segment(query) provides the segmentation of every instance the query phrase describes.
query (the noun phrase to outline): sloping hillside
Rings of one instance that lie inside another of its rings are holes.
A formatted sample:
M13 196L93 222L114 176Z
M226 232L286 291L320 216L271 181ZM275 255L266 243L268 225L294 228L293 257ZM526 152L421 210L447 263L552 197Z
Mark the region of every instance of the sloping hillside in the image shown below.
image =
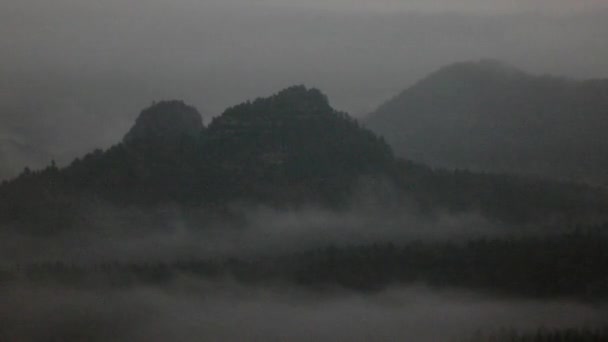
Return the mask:
M459 63L445 67L427 77L383 105L368 117L366 124L377 133L385 137L399 156L437 166L497 172L512 172L604 184L608 181L608 140L604 137L608 129L608 80L575 81L549 76L533 75L496 61L484 60L479 62Z

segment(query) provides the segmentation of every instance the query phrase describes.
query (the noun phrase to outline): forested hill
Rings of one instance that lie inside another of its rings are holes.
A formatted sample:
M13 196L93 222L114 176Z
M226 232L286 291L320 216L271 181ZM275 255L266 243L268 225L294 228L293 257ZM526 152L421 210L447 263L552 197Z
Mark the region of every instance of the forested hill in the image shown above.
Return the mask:
M577 81L549 76L532 75L497 61L484 60L449 65L433 73L383 105L368 117L365 124L378 134L384 136L399 156L441 167L469 169L479 171L519 173L602 184L608 183L608 140L604 138L608 128L608 80Z
M134 125L121 142L105 151L97 150L73 161L68 167L60 168L53 164L42 170L34 171L27 169L17 178L0 184L0 225L18 227L24 231L51 233L68 228L87 226L87 212L99 205L110 204L116 206L162 206L168 204L201 209L205 212L218 214L234 203L245 203L283 208L311 205L334 209L346 208L362 190L379 184L383 192L389 183L391 206L417 203L403 209L418 210L430 214L448 211L480 213L492 219L516 223L565 220L569 223L599 217L608 209L608 196L605 190L582 185L505 176L434 170L421 165L395 159L391 149L383 140L344 113L334 110L320 90L296 86L284 90L273 96L244 103L228 109L205 127L197 110L179 101L160 102L142 111Z
M394 163L392 151L386 143L346 114L332 109L326 97L319 90L293 86L267 99L260 99L230 108L210 123L205 136L205 152L215 166L210 177L217 180L213 192L215 197L228 195L239 198L255 193L258 200L288 202L298 201L303 198L328 203L342 202L349 195L353 185L362 177L373 176L387 176Z
M246 201L271 205L286 205L311 202L323 205L334 206L345 202L356 182L365 177L382 177L390 172L394 162L391 149L384 141L360 125L346 114L333 109L320 91L296 85L268 98L262 98L230 108L205 127L197 110L179 101L160 102L142 111L135 124L120 143L105 151L97 150L73 161L69 166L59 169L53 164L41 171L25 169L19 177L9 182L4 182L0 188L0 220L4 222L27 222L48 226L57 221L56 228L72 225L74 208L87 201L107 201L120 204L141 205L164 203L219 206L235 201Z

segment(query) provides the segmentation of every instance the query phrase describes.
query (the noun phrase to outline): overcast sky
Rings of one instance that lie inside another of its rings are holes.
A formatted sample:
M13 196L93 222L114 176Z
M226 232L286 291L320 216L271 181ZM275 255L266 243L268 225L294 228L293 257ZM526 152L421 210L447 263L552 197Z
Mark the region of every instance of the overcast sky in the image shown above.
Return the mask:
M197 106L206 118L220 114L224 108L250 98L268 95L292 84L315 86L327 93L335 106L360 117L433 70L456 61L496 58L534 73L549 73L578 78L608 77L608 0L232 0L213 1L193 0L0 0L0 163L0 178L11 176L27 164L36 167L55 159L62 163L94 147L107 147L120 139L140 110L155 100L178 98Z

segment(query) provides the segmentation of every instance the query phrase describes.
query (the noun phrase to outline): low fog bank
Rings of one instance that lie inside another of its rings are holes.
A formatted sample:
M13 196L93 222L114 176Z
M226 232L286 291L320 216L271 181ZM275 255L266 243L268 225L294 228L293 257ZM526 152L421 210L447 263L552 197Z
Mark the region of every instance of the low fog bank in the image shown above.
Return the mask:
M229 218L210 218L207 210L168 205L156 208L121 208L108 205L91 207L85 214L86 218L81 227L50 236L46 235L36 236L5 228L0 236L0 258L4 263L63 261L76 263L118 261L168 261L192 258L272 256L326 247L330 245L341 246L392 242L403 243L415 240L462 240L484 236L497 236L530 233L530 230L517 229L490 221L475 213L420 215L403 203L398 205L384 207L372 204L358 204L347 210L336 211L314 207L281 210L263 206L235 205L230 209Z
M208 283L184 279L172 286L160 288L144 287L112 290L104 292L82 289L22 287L4 288L0 310L0 339L26 341L54 338L64 341L77 340L100 341L164 341L168 340L189 341L211 340L220 341L386 341L402 340L411 341L445 341L466 339L478 332L495 332L503 328L511 328L520 331L534 331L539 328L599 327L606 323L607 309L606 305L591 305L565 301L508 300L452 291L435 292L422 287L394 288L372 295L364 295L347 292L335 294L331 296L285 288L255 289L224 283Z

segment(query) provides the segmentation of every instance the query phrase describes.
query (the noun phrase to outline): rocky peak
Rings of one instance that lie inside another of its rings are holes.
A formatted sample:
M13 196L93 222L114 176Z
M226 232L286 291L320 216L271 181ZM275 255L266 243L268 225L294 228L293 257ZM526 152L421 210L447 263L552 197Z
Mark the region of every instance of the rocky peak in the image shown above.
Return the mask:
M227 127L280 125L289 123L296 124L302 120L306 120L311 118L330 117L335 111L330 105L326 95L317 89L303 86L293 86L283 90L272 96L267 98L259 98L228 109L221 116L214 118L209 127L211 131L221 130Z
M286 104L292 106L296 104L306 105L318 109L327 109L331 110L327 96L319 90L315 88L307 88L302 85L298 85L287 88L281 91L269 99L276 105Z
M196 108L187 105L183 102L174 100L156 103L141 112L134 125L124 137L122 141L126 144L151 143L169 143L178 141L185 136L194 137L198 136L204 128L201 115Z

